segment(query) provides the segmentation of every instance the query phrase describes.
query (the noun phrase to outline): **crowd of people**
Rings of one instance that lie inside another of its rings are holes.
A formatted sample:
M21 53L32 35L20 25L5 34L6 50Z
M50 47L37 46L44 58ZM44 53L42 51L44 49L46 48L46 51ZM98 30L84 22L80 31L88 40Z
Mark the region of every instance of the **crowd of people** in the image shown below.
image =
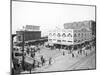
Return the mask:
M49 62L48 65L51 65L51 62L53 62L51 61L52 58L50 58L48 60L46 60L43 55L39 55L41 49L40 49L40 46L37 45L27 45L27 46L24 46L24 53L21 54L24 56L24 63L23 63L23 60L22 61L21 63L19 63L19 59L14 58L14 51L22 51L22 48L16 47L13 48L13 52L12 53L13 70L12 70L15 74L20 73L21 71L29 71L31 73L32 70L34 71L36 69L41 67L47 65L46 62ZM25 60L26 57L29 57L32 58L33 63L32 64L28 63ZM44 45L41 45L41 46L44 46ZM21 55L20 57L22 57ZM38 57L37 54L38 54ZM38 59L40 59L38 60ZM23 65L23 64L25 64ZM24 54L24 55L23 54ZM23 58L22 58L23 59Z
M60 51L61 49L62 55L66 55L66 53L67 51L67 54L71 54L72 58L77 57L81 55L82 56L83 55L87 56L92 50L95 50L96 46L95 38L94 40L93 40L87 42L89 43L83 43L81 46L81 43L78 47L76 46L68 46L70 47L67 46L61 47L61 45L59 46L52 46L48 45L46 46L52 49L50 50L54 50L58 49Z
M54 58L50 57L47 59L44 57L45 56L40 54L41 48L42 47L46 47L52 49L50 50L55 50L55 48L51 46L47 45L44 44L44 43L41 45L28 45L24 47L24 54L22 53L24 57L24 60L25 58L25 57L30 56L28 57L32 58L33 63L32 64L25 62L25 60L24 61L24 67L23 64L23 59L21 63L17 62L20 60L14 58L14 55L12 51L12 57L13 66L13 70L11 70L15 73L20 73L21 71L25 71L26 70L30 72L31 74L31 71L35 71L34 70L42 67L46 65L51 65L52 63L52 59ZM95 41L92 41L92 45L91 43L76 50L66 50L66 48L63 52L62 50L62 55L65 56L66 54L65 50L66 51L69 51L69 54L71 54L72 58L77 57L79 55L83 55L83 53L86 57L88 55L87 51L89 51L93 48L95 48ZM20 51L18 50L22 51L22 48L18 48L20 47L16 48L12 48L15 49L13 51L17 51L15 50ZM59 51L61 48L58 48ZM48 64L45 63L49 62L48 63Z

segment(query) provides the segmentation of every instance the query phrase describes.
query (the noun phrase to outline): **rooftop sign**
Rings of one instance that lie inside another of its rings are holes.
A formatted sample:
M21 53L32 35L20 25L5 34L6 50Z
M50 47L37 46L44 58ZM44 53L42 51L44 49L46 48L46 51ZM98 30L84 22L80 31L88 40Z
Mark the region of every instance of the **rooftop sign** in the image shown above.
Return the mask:
M28 25L26 25L25 30L34 31L39 31L40 30L40 26Z

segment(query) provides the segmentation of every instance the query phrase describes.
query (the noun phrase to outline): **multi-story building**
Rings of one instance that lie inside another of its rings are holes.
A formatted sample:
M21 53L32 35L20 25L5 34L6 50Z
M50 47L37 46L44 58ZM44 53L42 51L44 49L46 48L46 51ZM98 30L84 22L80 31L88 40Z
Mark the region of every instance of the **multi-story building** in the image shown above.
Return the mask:
M74 44L79 44L83 43L87 41L90 41L92 38L92 33L89 29L88 31L87 28L83 28L79 29L73 29L73 33L74 31L73 35L74 39L73 37L74 41Z
M91 23L94 21L90 20L88 21L77 22L69 23L65 23L64 25L64 29L70 29L68 28L73 29L74 35L74 44L78 44L82 43L86 41L90 41L92 38L93 29L92 31L93 24Z
M17 36L18 41L22 41L23 37L21 36L24 36L24 41L28 41L40 39L41 37L41 31L39 30L39 26L26 25L26 26L23 30L17 31L16 30Z
M64 29L58 29L60 28L50 31L48 34L48 40L49 44L54 44L52 45L56 44L68 46L72 46L76 45L83 44L88 41L91 41L92 39L92 28L91 30L92 26L91 23L92 25L91 21L82 21L84 22L80 22L66 23L64 25Z
M66 29L68 30L64 29L55 29L57 30L50 31L48 34L48 42L51 44L56 44L69 45L73 44L73 29Z

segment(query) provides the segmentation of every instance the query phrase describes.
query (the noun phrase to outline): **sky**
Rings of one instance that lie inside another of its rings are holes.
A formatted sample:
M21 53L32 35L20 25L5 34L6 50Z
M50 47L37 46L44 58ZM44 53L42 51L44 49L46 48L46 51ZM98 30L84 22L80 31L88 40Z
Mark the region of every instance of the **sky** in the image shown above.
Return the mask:
M72 5L55 4L39 3L24 2L20 2L12 1L12 34L16 33L16 31L22 29L23 26L30 25L35 25L40 26L40 30L42 31L42 36L46 35L48 31L57 28L55 27L62 28L63 28L63 24L66 23L81 21L88 20L94 20L95 22L95 7L90 6L86 6Z

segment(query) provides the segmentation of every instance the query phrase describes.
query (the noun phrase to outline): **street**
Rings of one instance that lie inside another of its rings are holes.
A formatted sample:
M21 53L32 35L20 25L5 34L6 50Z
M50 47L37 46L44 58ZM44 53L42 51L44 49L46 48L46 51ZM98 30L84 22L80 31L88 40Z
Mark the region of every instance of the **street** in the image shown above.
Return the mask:
M43 67L37 69L33 71L32 72L32 73L39 72L44 72L57 71L72 70L76 70L80 69L78 70L85 69L95 69L95 50L92 50L87 56L81 55L77 57L72 58L71 54L67 54L63 55L62 54L61 52L57 50L58 51L52 50L54 51L48 50L42 50L44 51L40 53L42 54L43 53L45 55L49 55L47 56L51 57L49 56L54 57L53 60L53 61L52 65L46 65ZM53 55L51 54L54 53ZM57 52L59 53L56 53Z

